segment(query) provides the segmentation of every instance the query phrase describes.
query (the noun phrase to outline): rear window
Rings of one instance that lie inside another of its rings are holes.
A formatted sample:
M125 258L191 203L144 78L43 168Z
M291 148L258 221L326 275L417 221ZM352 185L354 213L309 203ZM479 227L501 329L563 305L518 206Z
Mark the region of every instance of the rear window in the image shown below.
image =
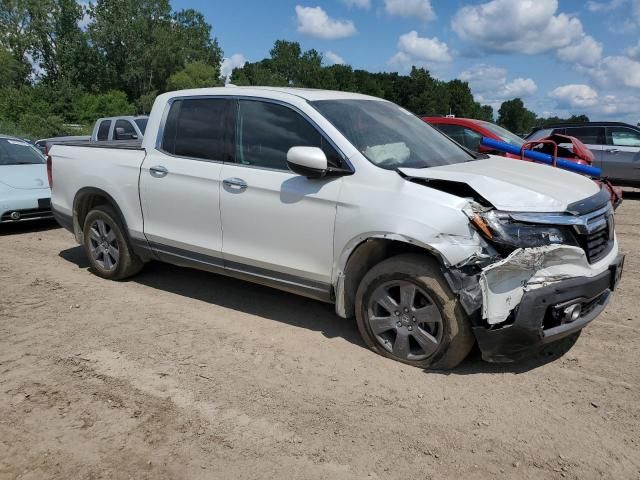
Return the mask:
M109 131L111 124L111 120L105 120L100 123L97 134L97 140L102 141L108 140Z
M566 135L572 136L578 138L582 143L587 144L596 145L604 143L604 127L584 127L570 127L566 128Z
M14 139L0 138L0 166L7 165L41 164L45 163L45 158L36 148L29 144L20 140Z
M201 99L186 99L173 102L166 121L163 137L162 149L168 153L180 156L208 160L225 161L229 150L230 141L229 114L232 100L221 98L203 98Z

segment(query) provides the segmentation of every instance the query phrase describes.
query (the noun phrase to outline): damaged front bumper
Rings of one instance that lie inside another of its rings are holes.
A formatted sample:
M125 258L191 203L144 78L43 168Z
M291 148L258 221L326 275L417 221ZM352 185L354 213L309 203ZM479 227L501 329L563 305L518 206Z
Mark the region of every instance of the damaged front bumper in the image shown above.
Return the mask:
M485 268L480 275L480 285L482 293L482 324L474 325L474 332L484 360L498 362L515 361L528 355L542 346L561 339L581 330L604 310L620 278L624 263L624 255L618 255L615 248L597 267L589 264L581 248L567 246L551 246L538 248L518 250L505 259Z

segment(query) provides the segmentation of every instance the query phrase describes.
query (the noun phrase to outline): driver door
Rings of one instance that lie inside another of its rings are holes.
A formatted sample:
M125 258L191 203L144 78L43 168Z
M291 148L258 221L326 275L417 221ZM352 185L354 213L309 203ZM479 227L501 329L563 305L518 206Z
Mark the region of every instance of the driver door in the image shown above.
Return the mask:
M315 146L324 149L331 164L338 161L339 155L313 124L291 107L270 101L240 99L237 105L235 163L225 163L222 167L221 207L223 239L223 257L226 269L268 279L300 289L310 296L326 298L330 290L332 270L334 226L341 178L310 179L290 171L286 161L287 151L294 146Z

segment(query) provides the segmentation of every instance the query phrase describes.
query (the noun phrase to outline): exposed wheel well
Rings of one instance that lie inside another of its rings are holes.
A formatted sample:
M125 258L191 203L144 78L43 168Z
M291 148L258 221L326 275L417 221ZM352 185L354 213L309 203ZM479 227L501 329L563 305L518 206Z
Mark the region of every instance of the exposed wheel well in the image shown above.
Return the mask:
M83 243L83 238L82 231L87 214L98 205L107 205L113 208L124 224L124 219L120 210L117 204L109 194L99 189L88 188L79 191L76 196L74 202L73 214L74 232L78 243ZM125 224L125 232L127 231Z
M351 253L345 267L344 272L343 302L345 317L352 317L355 313L355 298L357 289L364 275L375 265L386 259L400 254L413 253L417 253L427 255L437 259L440 264L441 260L434 252L413 244L401 241L382 238L370 238L359 244Z

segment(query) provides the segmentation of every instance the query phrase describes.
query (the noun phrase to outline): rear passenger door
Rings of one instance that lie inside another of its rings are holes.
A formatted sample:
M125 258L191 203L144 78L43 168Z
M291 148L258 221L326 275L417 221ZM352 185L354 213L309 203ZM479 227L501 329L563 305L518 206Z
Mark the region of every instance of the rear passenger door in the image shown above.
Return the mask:
M606 127L607 137L607 146L605 146L607 174L612 180L620 180L620 183L640 183L640 133L630 128L621 126L613 126L611 127Z
M603 173L604 175L605 168L604 163L606 156L604 151L606 147L605 142L605 134L604 127L592 126L585 126L583 127L568 127L564 134L575 137L581 141L594 155L594 166L603 169ZM553 133L563 133L564 129L555 129Z
M337 198L342 183L340 178L309 179L289 170L286 160L287 151L294 146L318 146L326 152L330 165L343 166L341 156L314 125L293 107L268 101L239 99L238 106L236 136L235 163L225 163L222 168L221 203L225 268L256 278L262 278L316 297L327 297L330 289L333 258L333 237Z
M168 107L156 148L149 151L140 171L140 191L144 220L144 231L146 238L160 257L174 263L185 263L181 260L195 261L202 267L222 267L221 253L222 237L219 199L222 162L231 158L230 151L233 144L233 100L222 97L186 98L175 99Z

